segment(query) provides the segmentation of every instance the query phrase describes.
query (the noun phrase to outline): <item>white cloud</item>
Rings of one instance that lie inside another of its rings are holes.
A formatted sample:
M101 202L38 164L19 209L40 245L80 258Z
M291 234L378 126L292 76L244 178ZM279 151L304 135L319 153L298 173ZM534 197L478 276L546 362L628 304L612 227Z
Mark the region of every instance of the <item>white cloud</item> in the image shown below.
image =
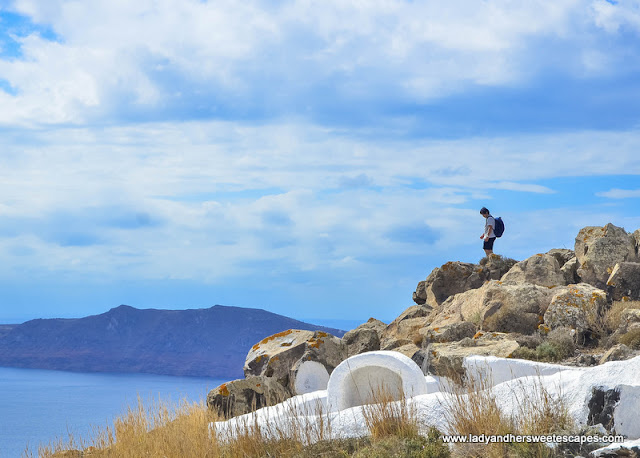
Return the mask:
M555 67L561 72L596 73L612 65L608 44L599 39L599 33L615 33L625 14L635 9L596 1L588 12L579 0L512 2L505 0L493 2L408 2L397 0L357 2L293 0L269 5L258 2L167 0L73 2L60 0L18 0L14 7L35 21L50 26L61 40L55 44L34 35L20 38L24 59L0 62L0 78L6 79L19 93L15 97L0 92L0 123L81 123L98 119L115 119L122 114L172 109L189 102L191 109L229 110L264 99L304 107L304 100L316 96L329 86L334 95L349 101L381 97L393 99L427 100L458 92L473 85L517 85L534 77L542 68ZM541 41L548 43L553 53L535 49Z
M221 122L195 122L176 124L142 124L127 127L7 130L0 140L0 193L4 197L0 210L0 236L4 275L13 275L17 265L24 269L136 278L176 278L218 282L230 277L256 274L266 262L286 271L319 271L360 268L369 257L407 257L423 254L446 256L477 240L478 214L471 199L490 198L495 189L538 195L556 191L535 181L573 176L640 172L640 160L635 153L640 145L640 135L637 131L604 133L600 132L440 141L390 140L352 136L304 124L243 125ZM534 236L535 220L530 214L519 215L519 234ZM412 243L389 237L398 228ZM359 186L349 185L355 176Z
M640 197L640 189L632 190L628 190L614 188L610 190L605 192L596 193L597 196L605 197L613 199L617 199L636 198Z
M636 0L631 0L611 2L606 0L596 0L591 2L591 7L594 18L595 24L610 33L620 32L621 27L629 27L633 29L640 30L640 2Z

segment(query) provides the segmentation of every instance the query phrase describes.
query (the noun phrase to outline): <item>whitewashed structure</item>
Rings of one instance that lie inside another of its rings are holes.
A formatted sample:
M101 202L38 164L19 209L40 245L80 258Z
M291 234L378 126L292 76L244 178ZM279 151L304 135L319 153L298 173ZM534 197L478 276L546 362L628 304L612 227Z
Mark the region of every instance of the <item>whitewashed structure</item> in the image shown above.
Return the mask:
M370 393L375 392L375 384L384 385L386 391L407 404L415 413L420 424L426 430L432 425L445 434L452 433L448 423L448 408L453 400L450 385L446 379L424 375L413 361L397 352L378 351L356 355L344 361L334 370L329 378L327 388L291 398L284 403L225 421L212 424L212 429L225 435L233 434L246 425L259 425L263 433L293 428L311 430L323 427L332 438L360 437L368 434L362 406L372 401ZM469 377L482 377L485 386L490 388L501 410L508 415L517 414L527 397L543 389L552 396L561 397L577 425L587 425L593 409L592 400L596 392L614 393L616 401L609 408L616 434L624 435L633 444L639 444L640 431L640 356L629 360L609 362L595 367L579 368L521 360L490 357L473 356L465 359L464 366Z

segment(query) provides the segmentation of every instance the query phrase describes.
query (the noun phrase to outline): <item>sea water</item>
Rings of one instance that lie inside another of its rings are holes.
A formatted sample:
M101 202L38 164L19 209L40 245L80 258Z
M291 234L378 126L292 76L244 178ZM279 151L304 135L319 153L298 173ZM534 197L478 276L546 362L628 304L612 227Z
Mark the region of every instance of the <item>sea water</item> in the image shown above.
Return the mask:
M38 445L47 445L61 439L65 442L70 438L89 440L95 428L110 426L115 418L125 413L128 407L136 408L139 398L148 406L159 401L176 405L183 399L194 402L205 401L207 392L228 380L208 378L182 377L138 374L80 373L47 370L8 368L0 367L0 458L20 457L27 448L37 457Z

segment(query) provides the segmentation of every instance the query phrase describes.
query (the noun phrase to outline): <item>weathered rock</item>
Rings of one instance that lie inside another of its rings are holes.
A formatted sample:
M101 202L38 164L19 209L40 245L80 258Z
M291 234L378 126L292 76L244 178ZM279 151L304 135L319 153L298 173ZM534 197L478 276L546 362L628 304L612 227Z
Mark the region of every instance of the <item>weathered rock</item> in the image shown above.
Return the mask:
M628 308L623 311L620 316L620 325L619 329L624 332L628 332L629 328L636 324L640 323L640 309Z
M603 364L610 361L615 361L624 360L628 358L632 355L631 349L627 346L623 344L617 344L608 350L599 360L599 364Z
M429 275L426 280L419 283L413 297L414 301L419 304L426 304L432 307L435 307L445 301L449 296L472 289L480 287L485 282L483 268L474 264L459 262L449 262L433 270Z
M589 453L589 458L640 458L640 441L631 441L629 442L617 443L604 447L598 449Z
M485 281L496 280L500 280L517 262L516 260L498 255L492 254L491 256L483 258L479 264L483 269L483 274Z
M548 308L544 314L544 324L551 329L566 327L575 330L578 342L582 342L598 329L593 328L603 315L607 306L606 292L585 283L575 285L570 285L566 287L556 288Z
M575 251L568 249L551 249L545 254L555 257L561 268L569 261L575 257Z
M606 283L616 263L627 262L636 262L638 258L634 236L627 233L624 229L610 223L603 227L597 227L591 226L581 229L575 240L575 252L580 265L578 273L582 281L602 289L606 288Z
M209 392L207 398L207 407L220 415L228 418L248 413L263 407L274 405L291 397L291 392L279 383L273 378L262 376L254 376L244 379L240 379L225 383L214 389Z
M330 374L335 367L346 358L346 349L341 339L324 332L316 331L288 330L266 338L252 347L247 356L244 368L245 377L261 375L274 378L282 385L293 391L292 380L290 380L290 370L300 361L315 361L323 364Z
M429 372L442 376L464 377L465 373L463 362L465 357L473 355L507 357L511 357L514 352L519 348L519 344L507 334L490 332L486 333L478 332L474 338L466 338L459 342L445 343L433 343L427 348L428 362L424 364L428 366Z
M561 269L561 265L555 256L550 254L538 254L517 263L500 279L504 283L509 284L528 283L548 287L552 287L565 285L565 276Z
M407 309L391 323L386 328L381 334L380 350L393 350L403 345L416 342L422 338L418 331L422 328L429 325L431 321L431 315L432 309L427 306L412 306Z
M421 305L426 304L427 301L426 282L425 280L419 282L415 290L412 294L412 299L416 304Z
M517 332L523 334L531 334L536 330L553 294L551 289L537 285L523 284L508 285L498 281L490 281L480 288L455 295L447 300L442 306L442 311L438 313L430 327L442 327L446 325L463 321L468 321L485 330L503 332Z
M603 426L607 432L612 432L615 423L614 418L614 412L620 400L620 390L615 388L606 390L601 387L592 387L591 399L588 402L589 411L587 425L595 425L599 424Z
M408 357L409 358L413 358L413 356L421 349L414 343L407 343L392 349L394 350L393 351L400 353Z
M473 337L477 330L476 325L467 321L462 321L462 322L447 324L440 327L429 326L419 330L419 333L424 336L423 342L423 346L429 343L438 343L458 341L468 337Z
M607 292L611 300L617 301L624 300L640 300L640 263L634 262L622 262L616 264L607 281Z
M449 262L433 270L425 281L419 282L412 299L418 304L426 304L432 307L436 307L444 302L447 298L459 293L478 288L483 285L485 281L499 279L515 264L514 260L497 255L484 258L479 264L474 264L459 262Z
M569 260L561 267L561 271L564 277L566 285L575 284L582 282L578 273L579 263L577 257L574 257Z
M579 354L575 359L575 364L580 367L593 366L597 364L599 360L592 354Z
M371 317L367 322L348 332L344 335L342 339L347 349L347 353L348 357L369 351L375 351L380 350L380 337L387 326L386 324Z

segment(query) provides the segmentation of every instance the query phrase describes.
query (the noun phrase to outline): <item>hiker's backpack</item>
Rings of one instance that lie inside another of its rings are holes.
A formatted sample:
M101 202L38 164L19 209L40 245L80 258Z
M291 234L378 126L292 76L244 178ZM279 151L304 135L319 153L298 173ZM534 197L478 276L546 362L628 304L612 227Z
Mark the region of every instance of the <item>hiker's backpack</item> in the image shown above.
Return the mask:
M495 227L494 232L496 236L496 237L500 237L503 235L505 227L504 223L501 217L496 217L495 220Z

